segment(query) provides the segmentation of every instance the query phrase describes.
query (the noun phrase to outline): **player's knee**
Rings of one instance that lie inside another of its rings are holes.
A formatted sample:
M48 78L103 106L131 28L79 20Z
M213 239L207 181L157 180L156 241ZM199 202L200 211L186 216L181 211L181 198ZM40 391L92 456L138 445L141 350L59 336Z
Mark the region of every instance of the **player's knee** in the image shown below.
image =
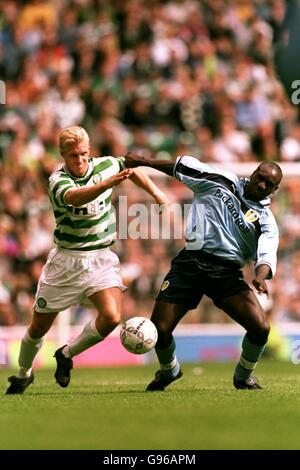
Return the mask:
M249 335L251 338L254 344L262 345L266 343L268 339L270 328L269 322L265 319L259 323L250 331L249 330Z
M107 326L108 324L112 329L119 325L121 318L121 312L120 312L117 310L108 310L110 311L106 311L102 312L102 315L101 315Z
M168 334L172 332L172 329L170 324L168 321L160 320L161 321L156 321L155 324L156 327L159 335L164 335Z
M262 324L260 330L261 330L261 334L260 332L262 339L264 339L266 343L267 342L270 331L270 327L269 323L267 319L265 319Z

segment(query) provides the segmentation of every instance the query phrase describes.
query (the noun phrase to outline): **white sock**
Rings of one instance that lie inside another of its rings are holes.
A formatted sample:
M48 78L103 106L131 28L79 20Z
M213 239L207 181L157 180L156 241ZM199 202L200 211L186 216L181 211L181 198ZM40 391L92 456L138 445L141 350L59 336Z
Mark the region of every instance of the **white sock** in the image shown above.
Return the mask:
M100 342L104 339L97 330L94 319L87 324L84 327L82 331L79 336L69 343L63 350L63 354L67 357L72 357L84 351L94 345Z
M18 362L20 367L18 374L18 377L21 378L29 377L31 373L33 361L36 355L42 346L43 342L43 338L31 338L27 331L21 342L21 344Z
M21 367L19 370L18 374L17 375L18 378L26 378L30 377L32 370L32 368L29 368L29 369Z
M163 374L167 377L176 377L180 369L180 365L177 358L175 354L175 346L176 348L174 337L171 342L166 348L161 349L155 348L157 356L159 360L161 369Z

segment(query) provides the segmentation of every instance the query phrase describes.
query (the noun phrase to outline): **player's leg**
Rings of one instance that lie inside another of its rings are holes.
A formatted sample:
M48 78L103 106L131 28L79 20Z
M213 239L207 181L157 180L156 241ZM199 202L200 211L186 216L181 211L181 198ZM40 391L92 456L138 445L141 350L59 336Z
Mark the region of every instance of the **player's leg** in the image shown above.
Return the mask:
M69 288L71 297L68 297L69 305L78 303L90 307L95 306L98 312L97 318L85 325L82 331L76 338L66 345L61 347L55 352L55 356L57 363L57 368L55 373L55 377L60 386L67 387L70 381L70 371L73 366L72 357L82 352L101 341L117 326L120 320L121 312L121 298L122 292L125 288L119 273L120 266L118 256L108 249L98 250L94 253L90 252L76 255L77 267L77 276L75 289L73 285ZM70 263L73 263L74 253L70 258Z
M270 328L268 320L266 315L253 292L250 290L246 290L231 296L223 299L218 303L224 311L234 320L246 329L247 333L244 337L242 344L242 351L240 359L235 369L234 376L234 383L237 388L249 388L247 389L261 388L257 382L252 377L252 372L263 353L267 342Z
M95 293L89 298L96 308L98 312L97 318L85 325L81 333L64 348L64 352L68 357L72 357L80 353L101 341L109 334L113 331L115 327L119 324L121 316L121 303L122 291L117 287L112 287Z
M158 333L158 340L155 349L160 365L160 370L156 374L154 379L148 386L146 390L149 391L157 391L164 390L167 385L182 376L180 365L175 353L175 341L172 333L178 323L187 312L188 308L184 306L170 303L161 300L157 300L152 314L151 319L156 326Z
M158 339L155 350L160 364L160 369L156 374L155 379L148 385L147 390L150 391L162 390L173 381L179 378L182 374L178 360L175 354L175 342L172 333L178 323L187 312L197 306L203 295L203 289L205 285L205 273L203 275L201 266L198 261L194 252L190 252L184 249L172 260L171 267L163 282L155 304L151 319L155 325L158 331Z
M43 336L47 333L56 317L58 312L54 313L41 313L34 311L32 321L23 338L22 337L18 362L20 367L18 374L9 378L10 385L7 390L6 394L18 394L23 393L26 388L34 381L34 375L32 369L33 362L35 357L42 346L43 340Z
M55 353L55 357L57 362L57 367L55 373L55 377L58 384L62 387L68 387L70 380L70 372L73 367L73 363L72 358L96 344L100 342L119 324L121 315L121 299L122 293L119 287L111 287L94 293L88 298L95 306L98 312L97 318L91 321L85 325L82 331L77 337L67 344L58 349Z

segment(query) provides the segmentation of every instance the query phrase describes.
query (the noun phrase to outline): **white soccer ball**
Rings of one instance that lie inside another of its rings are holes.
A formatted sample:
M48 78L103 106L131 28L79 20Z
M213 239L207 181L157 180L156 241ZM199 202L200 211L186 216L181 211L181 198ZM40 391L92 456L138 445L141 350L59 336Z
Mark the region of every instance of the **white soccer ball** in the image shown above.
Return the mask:
M156 327L152 321L144 317L134 317L127 320L122 326L120 333L120 339L122 344L126 350L132 353L137 354L143 354L148 352L153 349L157 341L158 336Z

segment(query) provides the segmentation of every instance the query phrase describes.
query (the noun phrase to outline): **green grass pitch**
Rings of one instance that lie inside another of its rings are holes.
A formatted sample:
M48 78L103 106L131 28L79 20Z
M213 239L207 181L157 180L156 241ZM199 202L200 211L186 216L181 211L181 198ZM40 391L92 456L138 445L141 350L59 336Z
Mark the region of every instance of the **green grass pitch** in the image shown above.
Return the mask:
M54 382L52 370L36 371L36 381L23 395L5 396L8 372L5 368L0 371L1 385L1 408L0 449L50 449L147 450L258 449L300 449L299 425L300 421L300 366L284 363L264 361L257 367L257 375L266 389L259 391L236 391L232 385L233 364L219 364L183 365L184 377L163 392L145 393L144 388L151 379L155 370L154 366L93 369L78 369L73 371L71 385L66 389L61 389Z

